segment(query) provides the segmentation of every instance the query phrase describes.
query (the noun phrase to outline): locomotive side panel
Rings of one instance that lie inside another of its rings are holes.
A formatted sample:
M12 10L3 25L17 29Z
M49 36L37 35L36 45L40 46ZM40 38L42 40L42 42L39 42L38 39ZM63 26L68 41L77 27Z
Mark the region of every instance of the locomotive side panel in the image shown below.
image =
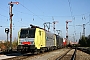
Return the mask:
M55 39L54 34L50 33L51 32L46 32L46 37L45 35L46 39L46 47L50 47L55 46Z
M35 46L38 50L39 49L43 47L45 47L45 31L42 29L36 28L35 37L35 41L34 39L35 45Z
M60 36L56 35L56 42L57 48L61 48L63 45L63 40Z

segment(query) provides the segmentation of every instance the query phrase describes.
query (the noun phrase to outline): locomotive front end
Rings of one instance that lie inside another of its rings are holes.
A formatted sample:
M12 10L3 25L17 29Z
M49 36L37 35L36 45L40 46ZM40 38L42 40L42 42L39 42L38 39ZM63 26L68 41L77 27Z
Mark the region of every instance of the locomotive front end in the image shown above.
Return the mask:
M27 28L25 29L23 28L19 31L18 36L18 48L17 46L18 51L29 51L31 49L35 49L34 38L35 40L35 28Z

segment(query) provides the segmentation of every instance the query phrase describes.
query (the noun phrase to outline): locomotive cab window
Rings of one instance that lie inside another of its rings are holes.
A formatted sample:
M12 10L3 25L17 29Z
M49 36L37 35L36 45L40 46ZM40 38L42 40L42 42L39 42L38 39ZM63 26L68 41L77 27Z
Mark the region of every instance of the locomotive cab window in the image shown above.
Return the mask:
M35 28L31 29L29 29L29 36L27 37L31 38L35 38Z
M20 36L20 38L25 38L28 33L28 30L24 29L21 29Z
M35 38L35 28L31 28L33 29L21 29L20 36L20 38Z

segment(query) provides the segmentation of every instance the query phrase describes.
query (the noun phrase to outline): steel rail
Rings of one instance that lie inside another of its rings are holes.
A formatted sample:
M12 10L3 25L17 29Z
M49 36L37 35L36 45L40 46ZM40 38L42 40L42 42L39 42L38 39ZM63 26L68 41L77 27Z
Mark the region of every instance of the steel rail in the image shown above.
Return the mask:
M63 58L68 52L72 50L71 48L70 50L69 50L65 53L57 58L55 59L58 60L59 60Z

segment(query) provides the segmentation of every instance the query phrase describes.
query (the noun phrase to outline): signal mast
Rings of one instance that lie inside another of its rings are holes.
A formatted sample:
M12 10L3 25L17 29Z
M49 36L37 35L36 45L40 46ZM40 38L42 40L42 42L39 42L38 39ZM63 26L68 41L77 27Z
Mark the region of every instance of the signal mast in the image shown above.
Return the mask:
M68 39L68 22L73 22L70 20L68 21L66 21L66 39Z
M57 21L53 21L53 29L55 35L55 24L59 22Z
M12 2L12 0L9 4L10 6L9 10L10 9L9 13L10 17L10 51L12 48L12 15L13 17L12 10L13 4L17 4L18 6L19 2Z

